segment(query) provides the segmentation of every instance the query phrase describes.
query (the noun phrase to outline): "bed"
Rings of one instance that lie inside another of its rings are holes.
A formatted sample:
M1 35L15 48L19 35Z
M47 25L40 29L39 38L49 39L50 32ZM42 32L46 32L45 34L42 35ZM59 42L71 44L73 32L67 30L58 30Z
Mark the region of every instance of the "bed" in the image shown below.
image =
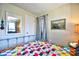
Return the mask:
M16 48L10 50L6 50L5 52L0 53L0 56L70 56L69 52L69 48L67 47L62 47L58 45L45 42L37 41L39 42L30 42L26 44L25 44L22 46L16 46Z

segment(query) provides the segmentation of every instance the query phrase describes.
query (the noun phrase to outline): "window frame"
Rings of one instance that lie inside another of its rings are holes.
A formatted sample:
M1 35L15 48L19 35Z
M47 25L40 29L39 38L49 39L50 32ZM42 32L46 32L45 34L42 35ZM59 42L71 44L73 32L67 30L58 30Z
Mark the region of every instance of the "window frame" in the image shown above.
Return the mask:
M6 36L7 35L20 34L22 34L22 16L19 16L19 15L9 11L5 11L5 23L6 27L5 25L6 30L5 34L6 32ZM8 22L14 22L16 26L16 30L14 31L8 31ZM14 21L14 19L10 20L8 20L8 16L10 16L16 18ZM19 30L19 31L18 32L18 30Z

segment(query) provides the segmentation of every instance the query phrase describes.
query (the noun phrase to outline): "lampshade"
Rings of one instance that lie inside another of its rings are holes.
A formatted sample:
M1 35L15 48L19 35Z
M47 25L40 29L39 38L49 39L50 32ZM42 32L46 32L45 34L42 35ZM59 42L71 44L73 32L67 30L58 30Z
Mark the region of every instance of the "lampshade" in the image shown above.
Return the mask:
M76 24L75 27L75 32L78 33L79 33L79 24Z

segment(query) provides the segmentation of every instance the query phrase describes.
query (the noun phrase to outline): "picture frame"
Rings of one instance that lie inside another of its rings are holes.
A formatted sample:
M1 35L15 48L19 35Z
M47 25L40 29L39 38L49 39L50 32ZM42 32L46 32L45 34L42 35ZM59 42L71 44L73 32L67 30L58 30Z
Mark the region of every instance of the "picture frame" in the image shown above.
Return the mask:
M53 20L51 22L51 30L56 29L61 30L65 30L66 28L66 19L64 17L63 19Z

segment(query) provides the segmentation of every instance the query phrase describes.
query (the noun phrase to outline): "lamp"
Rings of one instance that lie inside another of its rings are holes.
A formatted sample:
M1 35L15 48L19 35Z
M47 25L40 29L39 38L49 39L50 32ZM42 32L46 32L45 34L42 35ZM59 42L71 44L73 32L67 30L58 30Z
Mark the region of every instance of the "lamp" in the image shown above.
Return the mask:
M4 22L2 18L1 22L1 26L0 29L3 30L4 28Z
M75 32L78 33L79 33L79 24L76 24L75 27Z

